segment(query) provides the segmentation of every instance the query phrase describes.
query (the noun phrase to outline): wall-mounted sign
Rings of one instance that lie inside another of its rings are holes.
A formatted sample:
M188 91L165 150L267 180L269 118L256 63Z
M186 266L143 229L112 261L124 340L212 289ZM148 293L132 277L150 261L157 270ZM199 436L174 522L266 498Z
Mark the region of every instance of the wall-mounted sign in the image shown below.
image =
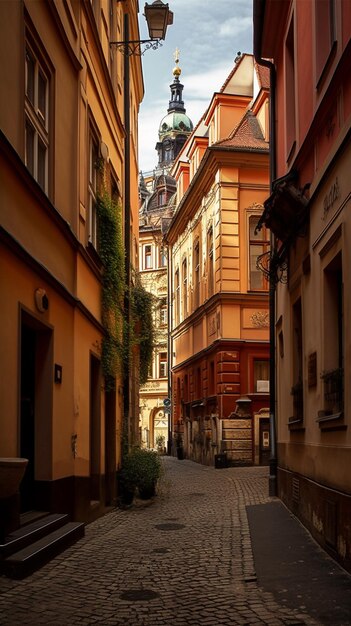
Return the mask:
M327 194L325 195L323 205L324 212L323 215L323 220L325 220L329 211L333 206L333 205L340 196L340 190L337 176L335 180L335 181L331 186Z

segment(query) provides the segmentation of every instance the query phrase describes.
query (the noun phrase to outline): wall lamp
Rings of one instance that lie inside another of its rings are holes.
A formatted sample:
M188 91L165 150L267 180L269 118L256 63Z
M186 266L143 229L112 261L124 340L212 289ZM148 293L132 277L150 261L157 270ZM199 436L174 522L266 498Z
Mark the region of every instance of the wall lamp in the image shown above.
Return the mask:
M151 4L146 3L144 9L144 15L147 23L150 39L142 40L136 40L114 41L110 42L110 46L114 46L127 56L136 55L142 56L147 49L156 49L163 44L159 43L165 38L168 25L172 25L173 21L173 12L169 10L169 5L162 2L162 0L156 0ZM145 45L143 49L140 46Z

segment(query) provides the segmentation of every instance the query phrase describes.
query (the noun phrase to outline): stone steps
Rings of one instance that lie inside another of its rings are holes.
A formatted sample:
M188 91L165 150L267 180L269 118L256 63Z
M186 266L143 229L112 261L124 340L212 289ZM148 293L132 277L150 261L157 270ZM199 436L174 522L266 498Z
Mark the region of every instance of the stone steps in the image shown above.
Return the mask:
M42 566L84 535L84 523L76 522L70 522L67 514L49 514L21 526L18 530L14 531L6 537L4 543L0 545L0 573L12 578L19 579L23 578Z

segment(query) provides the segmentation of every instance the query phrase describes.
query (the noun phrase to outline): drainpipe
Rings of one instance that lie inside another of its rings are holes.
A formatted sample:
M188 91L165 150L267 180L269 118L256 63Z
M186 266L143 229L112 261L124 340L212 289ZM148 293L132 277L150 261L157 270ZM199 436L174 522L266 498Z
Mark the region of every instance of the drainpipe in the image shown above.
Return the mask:
M124 235L125 257L125 274L126 286L124 302L124 313L125 321L124 338L127 346L129 346L130 333L129 329L130 319L130 296L131 276L130 263L131 259L130 254L130 233L131 213L130 200L131 202L130 185L130 82L130 71L128 49L128 44L125 44L124 57L124 126L125 133L124 150ZM123 427L122 450L122 463L124 454L128 452L129 446L133 437L131 430L130 417L130 364L128 358L123 367L124 378L123 383ZM127 12L124 15L124 40L129 42L129 16Z
M269 281L269 309L270 323L269 327L270 337L270 464L269 487L269 496L277 496L277 467L278 461L277 456L276 409L276 353L275 330L276 304L276 285L274 273L275 272L271 271ZM276 178L276 147L275 114L276 78L275 67L271 61L262 58L261 54L262 44L262 35L266 0L254 0L253 10L254 14L254 57L257 63L270 69L270 118L269 122L270 132L270 191L272 194L273 188L273 183ZM272 254L275 249L275 237L271 231L270 238L270 247Z
M172 436L173 410L172 387L172 375L173 353L172 323L172 275L173 277L172 268L172 260L171 247L169 243L167 243L168 261L168 290L167 296L168 300L167 305L168 339L168 343L167 347L168 351L168 398L172 401L169 407L168 420L168 431L167 454L172 456L173 440Z

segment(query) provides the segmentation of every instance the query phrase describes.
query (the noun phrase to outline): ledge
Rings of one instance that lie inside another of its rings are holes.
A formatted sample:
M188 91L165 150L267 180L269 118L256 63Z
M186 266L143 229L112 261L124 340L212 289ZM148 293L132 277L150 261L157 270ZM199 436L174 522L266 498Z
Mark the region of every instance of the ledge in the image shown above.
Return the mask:
M321 432L340 431L344 431L347 429L347 425L343 423L339 423L344 419L344 412L337 412L339 413L323 415L317 418L316 421L320 428Z
M290 432L303 432L305 431L305 427L303 425L303 418L300 418L290 417L287 424Z

